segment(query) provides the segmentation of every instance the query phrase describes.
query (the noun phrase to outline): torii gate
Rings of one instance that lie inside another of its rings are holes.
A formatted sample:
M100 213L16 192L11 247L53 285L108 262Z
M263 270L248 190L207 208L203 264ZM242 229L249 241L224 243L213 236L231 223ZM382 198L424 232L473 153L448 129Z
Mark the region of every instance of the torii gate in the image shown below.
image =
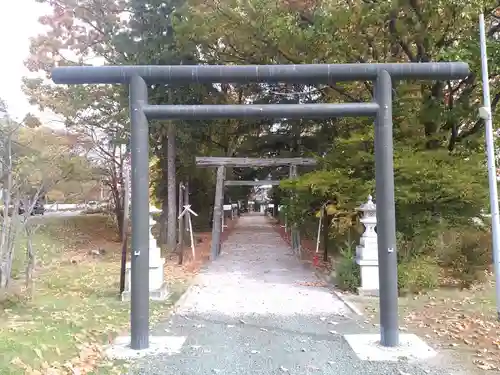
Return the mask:
M134 206L132 213L132 246L134 255L131 260L131 348L136 350L149 348L149 226L149 120L237 118L289 118L374 117L376 190L380 293L380 329L382 346L393 347L399 344L397 261L393 159L393 135L392 102L393 82L400 80L450 80L463 79L470 74L468 64L463 62L429 62L425 63L379 63L268 65L187 65L171 66L68 66L55 68L52 72L52 78L55 84L129 84L131 129L132 175L132 198ZM285 83L326 84L350 81L374 81L374 96L371 102L345 103L199 105L152 105L148 103L148 88L153 84L252 83Z
M212 236L211 259L215 260L220 252L220 240L222 228L223 186L253 186L267 184L278 185L280 181L259 181L225 180L225 175L226 167L249 167L290 166L290 178L297 178L297 165L308 166L316 165L316 160L313 158L256 158L234 157L196 157L196 165L202 167L217 167L217 178L215 195L214 200L214 206ZM295 252L300 249L300 239L296 224L293 224L291 228L292 247Z

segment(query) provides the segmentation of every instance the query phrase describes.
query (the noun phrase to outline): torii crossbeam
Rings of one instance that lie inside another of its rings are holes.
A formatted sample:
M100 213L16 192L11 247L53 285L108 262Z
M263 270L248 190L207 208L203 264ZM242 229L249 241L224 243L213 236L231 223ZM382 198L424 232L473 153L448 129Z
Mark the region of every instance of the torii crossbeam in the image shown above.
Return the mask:
M229 180L224 182L225 187L226 186L260 186L271 185L275 186L280 184L280 180L261 180L257 181L247 180Z
M262 158L240 157L196 157L196 165L200 167L217 167L221 166L230 167L260 167L275 166L296 165L313 166L317 164L316 158L303 158L299 157L293 158Z

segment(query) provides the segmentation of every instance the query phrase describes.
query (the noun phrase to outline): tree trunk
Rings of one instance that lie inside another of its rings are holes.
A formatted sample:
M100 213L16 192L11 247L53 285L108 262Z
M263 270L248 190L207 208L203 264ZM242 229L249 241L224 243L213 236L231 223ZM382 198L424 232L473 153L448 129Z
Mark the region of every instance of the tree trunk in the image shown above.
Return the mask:
M162 201L162 212L159 218L159 224L160 228L159 241L161 245L163 245L167 244L167 228L168 206L168 198L164 197Z
M176 131L175 126L172 122L168 124L167 135L168 139L167 158L168 169L167 170L168 207L167 230L167 246L170 251L174 251L176 246L177 240L176 235L177 237L177 197L176 174L176 167L175 163L176 159L176 142L175 144Z
M27 251L26 255L27 259L27 263L25 271L25 285L31 297L33 296L34 292L33 274L36 264L36 260L32 242L32 237L33 233L32 229L29 224L26 224L25 231L26 229L27 243Z
M122 185L121 189L118 185L118 179L121 177L117 174L112 177L108 183L111 193L113 201L113 209L117 225L118 232L118 236L121 236L123 228L123 203L124 193L123 178L122 181Z
M123 203L119 200L121 199L117 199L115 202L115 210L114 208L115 215L117 222L117 227L118 231L120 237L123 232L124 226L124 216Z

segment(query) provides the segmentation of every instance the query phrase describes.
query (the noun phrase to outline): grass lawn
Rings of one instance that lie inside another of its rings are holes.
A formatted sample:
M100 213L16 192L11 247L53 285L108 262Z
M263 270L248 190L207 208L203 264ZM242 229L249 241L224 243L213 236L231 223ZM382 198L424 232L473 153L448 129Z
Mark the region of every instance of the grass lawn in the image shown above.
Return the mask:
M496 319L495 295L493 279L486 283L475 287L469 290L464 290L454 287L443 287L422 295L402 297L399 299L400 323L403 330L408 330L416 333L441 351L447 352L463 364L471 374L499 373L500 367L500 324ZM378 325L378 299L370 299L353 296L349 298L359 306L363 306L369 323Z
M29 297L27 291L21 289L24 284L23 255L25 251L22 244L24 240L20 239L17 251L18 259L15 266L19 278L8 292L0 296L0 375L40 374L119 374L127 364L107 362L103 357L102 346L110 342L117 334L128 330L129 318L129 304L118 299L120 258L120 243L116 241L116 234L106 217L99 215L81 216L37 219L42 223L34 238L37 263L33 295ZM167 262L166 279L173 294L169 301L151 303L151 318L153 322L163 316L184 291L191 276L188 272ZM97 255L99 248L103 254Z

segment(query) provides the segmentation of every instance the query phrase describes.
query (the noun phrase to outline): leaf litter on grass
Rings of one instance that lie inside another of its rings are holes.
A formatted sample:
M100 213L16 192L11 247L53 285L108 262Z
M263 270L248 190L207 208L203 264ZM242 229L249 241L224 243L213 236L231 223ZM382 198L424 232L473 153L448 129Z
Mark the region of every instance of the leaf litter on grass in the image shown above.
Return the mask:
M4 360L0 364L0 375L35 374L48 375L71 374L90 374L109 375L122 373L128 363L108 361L104 355L104 346L112 342L117 335L127 330L129 319L129 305L120 301L118 296L120 244L109 240L102 240L112 236L93 229L106 227L98 220L85 218L84 223L89 226L82 237L79 232L84 231L79 217L80 225L70 226L72 230L58 230L59 242L51 238L44 250L44 265L37 273L35 294L29 299L21 299L12 304L0 316L0 351ZM202 242L199 257L202 261L180 267L176 265L176 259L167 260L165 279L173 292L170 301L151 303L151 322L154 323L160 319L176 299L183 293L188 281L198 270L204 258L201 254L206 251L207 244ZM106 250L105 255L95 258L90 250L98 247ZM88 233L95 233L99 233L99 239L95 242Z
M477 370L481 373L500 370L500 323L495 319L494 296L492 284L487 283L483 285L476 286L469 290L463 290L452 288L443 288L424 294L400 298L400 304L401 330L416 331L435 346L450 352L453 356L457 357L472 371ZM364 307L369 314L369 324L378 325L378 313L377 300L374 299Z

